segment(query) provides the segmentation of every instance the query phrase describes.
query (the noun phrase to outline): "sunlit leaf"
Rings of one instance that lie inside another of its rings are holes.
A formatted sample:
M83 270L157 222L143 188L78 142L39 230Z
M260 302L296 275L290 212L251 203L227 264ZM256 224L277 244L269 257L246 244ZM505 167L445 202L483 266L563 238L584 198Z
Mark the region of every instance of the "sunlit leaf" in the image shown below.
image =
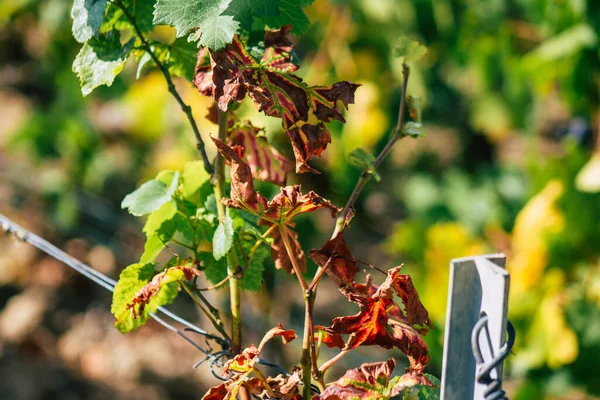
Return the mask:
M99 32L106 10L107 0L74 0L71 12L71 16L73 20L72 31L74 37L79 43L84 43L90 39Z
M160 293L161 289L167 285L181 281L188 281L199 275L199 271L194 268L186 266L174 266L176 267L171 267L154 276L152 280L146 284L139 290L135 294L126 307L131 313L134 319L138 318L138 316L144 313L146 307L151 301L155 297Z
M158 0L154 15L154 23L158 25L170 25L175 27L178 37L188 36L188 40L210 48L214 50L218 50L226 46L241 29L250 30L253 18L278 14L277 2L273 0L262 1L258 0Z
M290 245L291 251L302 271L304 271L306 262L305 256L297 239L297 233L293 231L294 226L293 219L300 214L311 212L321 209L330 209L333 218L339 209L332 204L312 191L306 194L302 194L299 185L282 187L280 192L271 201L267 201L263 196L256 192L250 167L244 162L240 156L241 149L230 147L216 139L212 139L225 159L231 165L231 198L222 200L230 207L239 208L257 216L261 219L259 224L270 226L277 225L276 229L271 229L271 238L273 238L272 257L277 268L283 269L290 274L293 270L292 263L285 245L286 239Z
M334 318L330 327L317 326L316 329L327 333L325 344L331 347L339 347L340 343L344 343L343 349L352 349L359 346L376 345L389 349L396 347L403 351L409 359L411 372L421 374L429 361L428 348L419 333L425 334L431 326L427 312L420 301L417 293L409 277L399 273L401 267L397 267L388 271L387 277L383 284L377 288L371 285L369 281L364 285L347 286L341 289L348 299L360 306L360 311L357 315L338 317ZM396 304L394 296L400 297L403 308ZM341 339L341 335L350 335L345 344Z
M399 379L390 379L396 364L394 359L389 359L388 361L375 363L363 364L358 368L348 370L340 379L330 384L324 392L319 395L319 400L369 400L388 399L399 394L401 390L408 387L423 383L429 383L423 375L419 375L420 379L415 375L410 375L411 380L407 379L408 373Z
M394 49L394 56L401 58L407 63L416 61L427 53L427 48L418 41L412 40L406 37L400 37L396 42Z
M178 294L178 286L177 282L172 282L165 285L153 296L149 300L142 309L137 308L135 316L128 306L133 300L138 292L151 281L156 272L153 264L134 264L129 266L122 271L114 290L111 311L116 318L115 327L123 333L129 332L145 324L150 313L156 311L158 307L172 302Z
M79 78L83 95L85 96L92 92L95 88L101 85L111 86L116 76L121 72L135 41L134 37L123 46L120 41L120 35L118 31L112 31L105 34L100 34L96 37L93 37L84 44L74 61L72 68Z
M285 329L280 322L279 325L271 329L265 334L258 347L258 351L260 352L268 341L275 337L281 337L283 344L287 344L297 338L297 336L294 330L290 329Z
M179 172L175 172L169 187L158 179L151 180L143 184L135 191L126 196L122 202L121 207L128 210L132 215L139 216L148 214L158 209L164 204L171 201L173 195L179 184Z

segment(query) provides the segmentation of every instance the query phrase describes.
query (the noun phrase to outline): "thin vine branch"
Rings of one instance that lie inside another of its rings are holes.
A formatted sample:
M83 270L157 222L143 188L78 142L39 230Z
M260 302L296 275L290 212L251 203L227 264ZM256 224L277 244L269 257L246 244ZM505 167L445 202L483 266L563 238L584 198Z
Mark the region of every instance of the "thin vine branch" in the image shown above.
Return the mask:
M313 347L314 343L312 327L312 297L307 284L302 274L302 271L298 263L289 240L287 229L282 224L279 228L281 237L288 256L303 292L305 307L305 315L301 360L303 387L303 395L306 400L311 398L312 373L313 371L312 364L316 365L316 361L313 356L315 353Z
M404 123L406 96L407 86L410 73L410 69L405 62L403 65L403 81L401 91L401 96L397 124L388 142L378 155L373 163L373 167L377 169L390 152L396 142L400 139L404 137L402 130ZM338 238L338 234L345 228L346 220L363 188L370 180L372 176L367 167L361 174L358 181L342 211L337 217L334 231L330 239ZM331 263L331 257L323 267L319 267L314 277L309 286L310 291L315 290L322 276Z
M231 337L232 339L232 350L233 354L237 354L241 352L242 348L242 330L241 307L241 273L239 265L236 259L235 251L229 251L226 256L230 286L230 307L232 319ZM226 212L226 207L221 201L224 197L225 193L224 189L225 183L225 168L224 159L218 151L215 163L215 170L213 176L213 184L219 220L223 222ZM228 113L218 109L218 119L219 129L218 134L219 140L226 142L228 123Z
M230 278L229 274L228 276L221 281L216 284L203 288L197 288L197 290L201 292L204 291L208 291L216 289L222 286L228 282Z
M402 130L404 120L406 97L406 92L410 70L407 64L403 63L403 79L397 124L391 138L376 158L373 164L374 168L377 169L389 153L396 142L403 137ZM360 178L355 187L344 208L336 220L336 227L332 237L336 236L342 228L345 221L346 217L354 205L363 188L370 180L372 176L366 168L361 174Z
M327 370L344 357L349 353L349 350L343 350L335 356L331 358L331 359L324 363L322 365L319 370L321 374L324 374Z
M135 19L120 0L115 0L114 4L123 11L124 14L133 27L136 35L140 39L142 49L146 51L163 75L168 86L168 90L176 100L185 114L193 131L197 143L196 146L200 154L206 171L211 174L215 171L206 153L205 145L192 112L191 106L187 105L178 92L174 84L170 73L167 66L162 63L155 54L140 28Z
M220 317L219 311L210 304L201 294L198 290L186 283L181 282L181 285L195 303L207 317L211 323L217 330L226 340L231 341L227 333Z

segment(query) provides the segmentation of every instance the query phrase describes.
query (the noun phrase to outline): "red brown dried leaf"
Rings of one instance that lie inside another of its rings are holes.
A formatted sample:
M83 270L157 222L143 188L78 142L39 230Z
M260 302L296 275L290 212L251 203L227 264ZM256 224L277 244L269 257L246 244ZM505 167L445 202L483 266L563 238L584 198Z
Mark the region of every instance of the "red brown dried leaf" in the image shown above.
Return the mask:
M262 181L274 183L279 186L285 185L288 173L293 170L293 163L284 156L272 146L268 142L261 129L254 127L249 121L245 121L239 124L235 124L228 132L229 146L241 146L244 150L242 157L249 166L253 177Z
M297 336L294 330L290 329L285 329L281 323L278 326L271 329L265 334L258 347L258 352L262 351L265 344L270 340L275 337L281 337L283 344L287 344L297 338Z
M357 399L368 400L373 400L388 397L392 388L389 387L391 375L396 365L394 358L387 361L375 363L363 364L357 368L348 370L340 379L328 386L326 390L318 396L318 400L353 400Z
M385 281L379 287L373 297L393 299L394 294L400 297L404 306L404 313L398 307L395 311L400 311L401 315L401 319L406 321L411 325L421 325L420 332L425 333L432 327L427 310L421 302L417 291L413 284L411 277L405 274L400 274L401 266L388 270L388 275Z
M303 273L306 267L306 258L297 239L297 233L293 230L294 226L293 219L298 215L322 209L328 209L334 218L339 209L330 202L312 191L306 194L302 194L299 185L282 187L280 192L271 201L267 201L263 196L256 192L253 182L251 169L234 149L214 138L213 139L218 149L231 167L231 199L223 199L227 206L246 210L260 217L259 224L271 227L276 225L270 234L274 241L271 254L277 268L282 269L289 273L293 271L293 265L285 245L284 239L288 239L291 249L291 253ZM286 233L286 238L282 237L282 232Z
M174 277L177 272L182 272L183 278L187 281L200 274L200 271L194 268L186 266L178 266L169 268L154 276L152 280L145 285L137 292L131 302L127 304L126 309L131 311L133 318L137 318L139 314L143 313L145 307L158 292L163 285L180 279Z
M410 363L410 371L420 373L424 370L429 360L428 349L419 333L425 333L431 326L427 312L419 299L417 292L408 276L399 274L400 267L388 270L388 275L384 283L378 287L372 285L368 276L366 284L355 284L346 286L340 289L349 300L360 306L359 314L334 318L330 327L317 326L316 330L325 331L327 340L322 342L331 347L338 347L345 350L352 349L362 345L378 345L387 349L397 347L407 355ZM394 295L399 295L404 305L404 310L394 301ZM341 335L349 335L348 339L344 344L341 340Z
M228 199L226 203L228 206L243 209L260 214L267 208L267 200L255 191L251 169L243 160L236 151L217 139L212 138L218 150L231 167L231 189L232 199Z
M338 286L350 286L354 285L355 277L359 270L357 263L352 254L350 249L345 241L343 231L334 238L325 243L325 245L318 250L314 249L309 251L309 255L318 266L323 267L327 266L325 271Z
M231 372L238 373L244 373L248 372L254 368L254 364L259 353L259 350L253 345L248 346L250 347L245 348L242 352L226 362L224 366L223 373L224 376L228 376Z
M316 329L324 331L331 335L341 335L348 334L350 336L343 348L345 350L353 349L362 345L378 345L387 349L391 349L394 345L394 340L388 328L388 321L387 308L392 305L392 301L385 299L377 299L360 297L350 294L350 296L361 308L359 313L355 315L334 318L330 327L317 326ZM339 344L337 340L332 343Z
M262 399L266 399L275 398L281 400L300 400L302 397L299 392L298 385L300 383L301 379L298 371L296 370L291 375L285 376L281 374L275 377L269 377L265 379L271 390L270 394L261 379L253 378L249 386L251 389L252 393Z
M214 98L221 110L226 111L231 101L241 102L247 94L266 115L281 118L283 127L291 141L296 156L296 172L318 172L306 164L313 156L320 156L322 152L331 141L330 134L324 123L333 120L344 122L342 107L346 108L354 102L354 94L359 85L344 81L328 87L318 86L309 86L293 73L298 68L291 61L291 43L286 38L289 27L285 27L278 31L268 33L264 42L269 45L262 59L258 61L247 51L238 36L234 37L233 42L224 49L217 52L210 52L210 62L206 62L206 52L199 53L194 82L200 93Z

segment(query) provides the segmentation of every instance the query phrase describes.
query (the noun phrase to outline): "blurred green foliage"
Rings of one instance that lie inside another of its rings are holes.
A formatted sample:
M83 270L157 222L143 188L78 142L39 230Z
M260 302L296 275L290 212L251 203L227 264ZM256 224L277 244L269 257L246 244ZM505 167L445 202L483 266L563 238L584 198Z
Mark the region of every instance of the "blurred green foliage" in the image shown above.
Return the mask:
M512 276L510 314L517 329L517 345L507 369L511 399L592 398L600 396L595 367L600 349L600 181L598 130L600 123L600 2L593 0L435 0L317 1L305 11L313 23L297 44L304 79L326 84L343 78L362 84L344 125L331 123L333 142L317 165L324 175L290 177L341 205L350 193L361 171L346 160L357 147L374 154L385 145L398 111L401 62L392 55L397 39L404 34L420 40L429 50L412 68L408 93L422 98L425 139L401 141L377 172L383 182L370 184L360 198L347 240L358 258L385 268L404 261L437 327L427 338L433 357L431 372L439 375L449 262L451 258L496 251L505 251ZM136 66L130 61L111 87L100 87L84 100L71 67L80 46L72 37L69 0L0 2L0 98L2 102L0 133L1 186L9 189L8 201L0 207L18 214L42 207L48 224L66 239L79 238L109 246L122 266L139 259L141 240L127 232L142 230L118 206L125 195L162 169L180 169L196 157L192 134L176 104L168 96L163 78L147 66L136 81ZM321 247L330 229L330 222L300 217L297 227L305 249ZM176 82L186 101L191 104L206 138L217 130L204 116L210 103L183 80ZM238 113L265 128L270 139L289 155L278 121L263 116L244 103ZM286 280L268 267L264 290L271 294ZM161 28L152 33L157 40L174 41L174 31ZM266 195L275 188L266 184L258 189Z

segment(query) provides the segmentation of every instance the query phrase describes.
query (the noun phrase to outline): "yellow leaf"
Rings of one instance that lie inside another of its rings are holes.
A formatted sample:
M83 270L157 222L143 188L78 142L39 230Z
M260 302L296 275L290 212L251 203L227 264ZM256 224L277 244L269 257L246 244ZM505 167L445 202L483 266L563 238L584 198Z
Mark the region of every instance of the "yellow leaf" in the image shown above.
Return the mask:
M512 245L513 256L508 263L508 269L511 274L511 299L517 299L523 294L537 285L547 265L548 251L545 236L550 233L560 232L564 226L564 219L562 214L556 206L556 202L561 196L563 192L563 184L559 181L555 180L549 182L543 190L531 199L521 211L516 219L511 241Z
M452 258L456 258L484 254L486 250L485 244L481 241L472 238L463 225L457 222L448 222L446 223L438 223L429 228L426 235L427 239L425 258L427 271L425 288L422 299L428 310L432 320L439 324L443 325L445 319L449 278L449 264Z
M564 273L559 270L553 270L546 273L541 286L544 293L528 331L522 336L525 340L521 342L523 348L515 350L516 358L514 362L516 370L538 368L546 365L551 369L556 369L564 365L572 363L577 359L579 351L577 336L568 325L564 313L565 294L563 290L564 284Z

